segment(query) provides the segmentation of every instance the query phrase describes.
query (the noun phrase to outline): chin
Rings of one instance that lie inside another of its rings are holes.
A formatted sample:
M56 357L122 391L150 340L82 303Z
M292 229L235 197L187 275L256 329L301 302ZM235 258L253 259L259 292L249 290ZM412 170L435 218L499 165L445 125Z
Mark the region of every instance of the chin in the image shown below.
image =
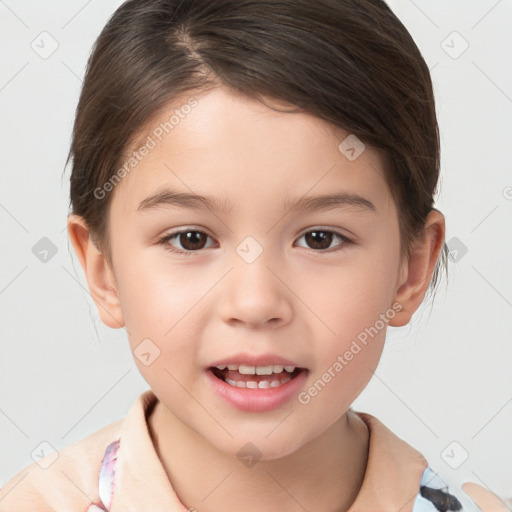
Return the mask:
M212 440L214 445L220 450L229 455L237 458L243 463L248 466L259 461L271 461L281 459L293 454L302 448L308 441L303 438L303 434L288 432L283 429L280 433L276 431L280 428L279 426L274 433L271 429L258 429L259 431L255 433L249 432L245 435L238 430L236 438L232 439L230 438L228 442L219 446L218 440ZM270 436L267 432L271 432Z

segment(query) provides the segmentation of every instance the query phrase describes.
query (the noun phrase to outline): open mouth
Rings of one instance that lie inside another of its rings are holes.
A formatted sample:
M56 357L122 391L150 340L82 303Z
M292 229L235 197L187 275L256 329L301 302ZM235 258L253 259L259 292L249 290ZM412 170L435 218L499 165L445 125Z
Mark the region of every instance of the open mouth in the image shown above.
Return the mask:
M210 367L209 369L215 377L221 380L231 386L241 388L259 389L274 388L280 387L296 377L302 372L308 371L306 369L292 366L271 365L258 367L254 367L242 365L231 365L225 366Z

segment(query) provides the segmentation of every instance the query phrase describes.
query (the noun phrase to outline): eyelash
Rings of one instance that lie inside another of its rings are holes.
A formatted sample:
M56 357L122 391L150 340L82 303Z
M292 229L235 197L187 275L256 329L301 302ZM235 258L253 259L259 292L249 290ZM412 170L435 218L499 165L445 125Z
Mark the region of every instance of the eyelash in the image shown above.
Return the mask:
M212 238L205 232L197 229L187 228L177 230L161 238L157 243L163 245L165 249L173 253L189 256L201 251L201 249L193 251L189 250L185 251L176 248L168 243L169 241L183 233L191 232L195 232L206 235L207 237ZM349 238L336 231L322 228L311 229L305 232L298 238L300 239L305 235L312 232L318 231L332 234L337 237L343 242L334 249L309 249L312 251L319 253L329 252L328 253L339 251L344 246L353 243Z

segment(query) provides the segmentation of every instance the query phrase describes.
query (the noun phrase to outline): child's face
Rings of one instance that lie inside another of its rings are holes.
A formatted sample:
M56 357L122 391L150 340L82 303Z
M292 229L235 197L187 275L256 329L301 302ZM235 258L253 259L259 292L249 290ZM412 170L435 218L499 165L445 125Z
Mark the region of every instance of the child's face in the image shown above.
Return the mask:
M157 117L141 140L151 135L156 144L115 188L110 215L110 235L115 283L120 300L119 321L125 322L137 366L151 388L172 415L215 446L234 454L249 440L269 459L291 453L338 421L369 381L381 355L386 331L384 319L393 318L392 308L402 275L397 211L383 176L382 162L377 153L368 148L352 162L337 147L349 134L339 130L335 137L328 124L310 114L277 112L220 87L197 97L197 107L181 109L189 96ZM286 384L291 390L288 394L278 387L259 390L235 388L214 378L208 368L241 354L285 359L308 370ZM165 204L139 210L140 202L165 189L211 197L227 207L224 211ZM289 210L292 201L333 193L355 194L374 204L374 208L345 204L317 210ZM175 109L181 112L178 123L158 140L153 130L169 120ZM189 241L183 234L159 245L159 240L179 228L189 228ZM222 397L219 390L235 393L233 401ZM256 394L272 395L265 406ZM349 238L351 243L330 234L332 230ZM189 251L187 255L170 252L168 247Z

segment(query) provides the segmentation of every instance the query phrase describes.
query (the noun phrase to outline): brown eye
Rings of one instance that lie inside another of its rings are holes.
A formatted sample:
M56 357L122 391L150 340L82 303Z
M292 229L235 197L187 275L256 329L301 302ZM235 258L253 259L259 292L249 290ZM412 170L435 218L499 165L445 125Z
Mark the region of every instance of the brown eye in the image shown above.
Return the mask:
M323 231L312 231L305 234L305 239L309 246L314 249L326 249L331 245L333 237L332 233Z
M210 237L202 231L189 229L184 229L165 236L158 242L161 244L169 251L186 255L189 255L202 249L205 248L207 241ZM178 247L175 246L176 242L178 243Z
M337 239L342 242L333 246L335 247L344 245L351 242L348 238L341 234L333 231L321 229L311 230L302 235L301 239L304 238L308 248L315 250L325 251L327 249L331 248L333 241Z
M189 250L195 250L204 248L206 243L207 235L201 232L197 231L186 231L188 232L183 232L178 235L179 241L184 249Z

